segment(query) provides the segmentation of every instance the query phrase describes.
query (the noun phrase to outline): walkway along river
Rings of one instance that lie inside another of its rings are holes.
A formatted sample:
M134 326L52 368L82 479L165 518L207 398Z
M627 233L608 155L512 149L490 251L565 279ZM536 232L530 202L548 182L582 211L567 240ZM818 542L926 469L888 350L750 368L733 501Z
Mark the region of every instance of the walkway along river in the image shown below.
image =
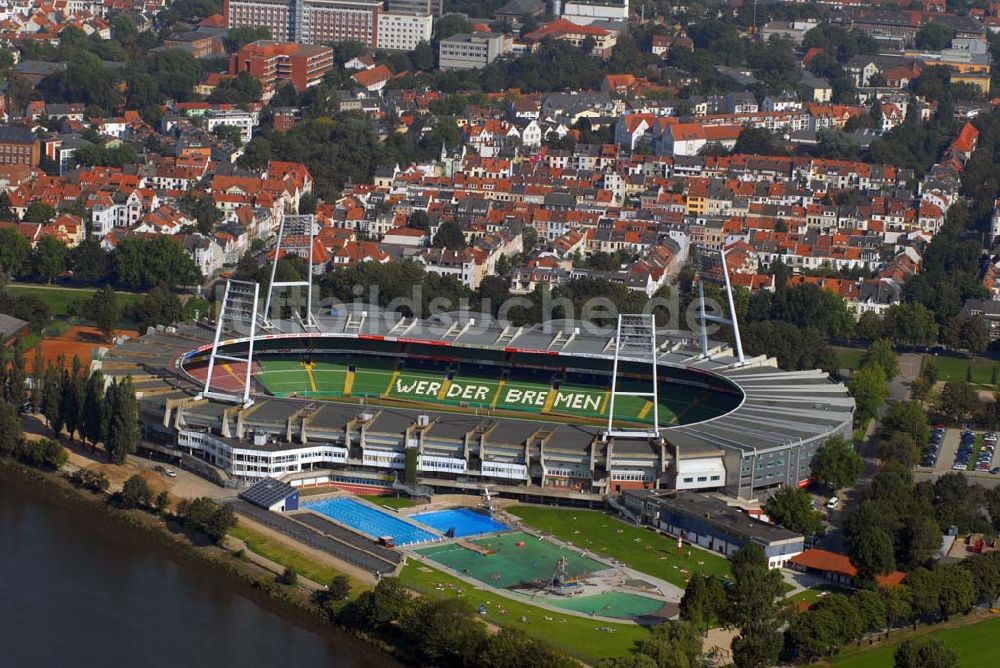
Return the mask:
M71 498L49 498L42 487L0 466L0 665L16 667L70 665L81 668L129 665L143 668L245 666L335 666L339 668L386 668L397 664L361 641L318 623L311 629L292 623L240 594L206 570L185 563L183 567L138 535L142 531L119 524L112 517L91 518L70 507Z

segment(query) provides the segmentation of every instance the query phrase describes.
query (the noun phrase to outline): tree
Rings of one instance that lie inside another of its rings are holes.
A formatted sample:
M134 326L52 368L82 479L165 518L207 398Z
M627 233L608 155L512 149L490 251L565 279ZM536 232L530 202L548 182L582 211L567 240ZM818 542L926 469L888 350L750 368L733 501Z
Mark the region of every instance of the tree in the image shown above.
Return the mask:
M6 372L6 384L1 388L3 399L16 408L23 406L27 398L27 376L24 355L24 343L22 338L18 337L13 346L9 367ZM0 355L0 364L6 364L5 360Z
M144 331L148 328L160 325L170 325L181 320L183 309L179 297L163 285L159 285L149 292L134 308L133 317L139 324L140 331Z
M921 450L910 435L901 431L893 431L890 435L881 437L878 444L878 455L884 465L891 463L909 469L920 461Z
M156 285L163 284L170 288L191 284L199 280L200 275L192 257L184 249L178 241L166 235L157 235L151 238L139 237L130 237L120 240L111 256L112 275L119 284L134 288L149 288Z
M884 371L881 366L876 365L864 366L852 376L848 385L850 392L855 399L856 407L855 417L862 424L866 424L870 419L874 418L879 408L885 401L888 396L888 387Z
M689 622L695 627L706 632L715 623L721 618L726 604L726 592L723 583L717 576L710 574L695 573L688 583L680 603L680 619Z
M949 381L945 385L940 394L938 407L940 411L956 420L963 420L974 411L977 403L977 395L972 385L967 382L955 381Z
M878 339L872 343L861 359L861 367L867 366L873 364L878 366L883 370L886 380L890 382L899 374L899 367L897 357L892 345L887 339Z
M933 517L921 515L906 517L904 530L902 532L898 553L901 561L912 566L916 566L926 563L937 553L941 546L942 532L940 527Z
M90 301L87 310L90 317L108 341L112 340L120 319L120 309L118 305L117 296L113 288L106 284L102 289L96 292Z
M62 376L61 367L63 361L60 357L60 369L50 363L46 369L43 380L42 397L42 413L48 422L50 427L57 437L63 426L60 414L62 387Z
M779 489L766 502L763 507L772 521L792 531L806 535L813 535L823 533L824 529L821 513L812 507L811 499L804 489L785 486Z
M919 49L931 51L938 51L948 48L954 35L954 30L948 25L942 22L932 20L920 28L916 35L916 45Z
M155 497L154 506L157 512L162 515L166 512L170 504L170 497L167 490L163 490Z
M467 601L457 598L438 599L428 597L418 599L407 629L428 665L437 665L460 664L463 658L473 656L485 632L482 623L472 617L472 609Z
M429 43L423 40L418 43L410 54L410 59L415 69L426 71L430 71L434 68L435 62L435 54L433 49Z
M990 342L989 327L984 318L980 315L975 315L963 321L960 332L960 339L962 347L975 354L985 351Z
M433 246L437 248L446 248L452 250L461 250L465 248L466 244L465 236L459 223L452 221L447 221L438 226L433 239Z
M139 439L138 412L134 389L130 376L118 381L113 381L106 394L104 444L110 461L119 464L125 463L127 455L134 453L138 449Z
M728 605L724 615L727 625L740 629L740 636L732 641L733 661L738 668L765 668L776 664L781 647L780 620L777 601L784 595L781 574L769 569L764 551L757 544L749 544L734 554L731 565L734 583L727 592Z
M33 201L28 206L23 217L23 222L39 223L46 224L56 217L57 213L55 209L50 205L40 201Z
M928 444L931 431L927 413L917 402L891 402L881 420L881 433L884 438L897 432L901 432L908 436L918 448L923 448Z
M937 340L938 327L934 319L934 315L923 303L906 303L891 306L887 311L883 319L883 334L896 343L906 343L912 345L930 344Z
M332 600L341 601L348 599L350 594L351 588L350 580L346 575L338 574L332 578L331 582L327 587L327 593Z
M383 577L373 590L362 592L353 603L350 609L348 617L351 623L355 628L366 629L384 629L397 620L407 618L413 608L413 598L396 577Z
M899 645L894 654L893 663L894 668L958 668L959 664L957 653L936 638L914 638L905 641Z
M19 449L22 439L22 429L16 408L2 399L0 399L0 457L9 457L14 455Z
M958 565L939 565L932 569L916 568L907 576L907 586L911 592L914 609L920 615L934 615L944 620L955 614L967 611L975 601L975 589L971 571Z
M74 356L70 371L64 371L61 385L62 389L59 412L62 421L65 425L70 440L75 439L75 434L80 425L85 397L84 378L84 371L79 357Z
M912 608L909 589L906 587L887 587L879 590L879 595L883 602L885 613L887 627L890 629L895 626L908 622L912 615Z
M208 235L212 233L216 225L223 220L224 214L217 207L211 196L205 192L188 191L181 200L181 207L196 218L198 231L203 234ZM223 125L216 129L225 128L239 132L238 128Z
M0 228L0 273L16 276L25 272L28 267L28 263L31 253L31 243L13 227Z
M86 281L104 280L108 277L109 269L109 261L108 254L102 249L98 240L93 237L88 237L69 252L68 261L68 266L74 273L75 278Z
M665 666L681 668L695 668L701 664L702 641L695 627L690 623L682 622L668 622L654 627L649 637L637 643L636 654L641 657L649 657L655 666Z
M32 260L34 271L37 275L45 279L50 283L54 277L66 271L67 265L68 248L64 242L53 236L44 236L38 242L33 253Z
M153 498L152 490L144 477L140 474L134 474L124 482L120 497L120 504L125 508L142 508L150 505Z
M272 38L270 29L265 27L258 28L254 27L236 27L228 30L225 41L226 50L230 53L238 52L245 45L258 40L269 40Z
M852 562L858 570L859 576L863 579L872 580L878 575L890 572L895 569L894 549L892 537L884 530L877 526L868 526L860 529L852 538L849 545L849 550Z
M177 512L187 527L201 532L213 539L216 543L220 543L229 531L237 525L237 518L232 508L227 505L219 505L209 497L200 497L193 500L182 500L177 507Z
M540 668L572 668L577 662L557 652L545 644L527 635L525 631L517 628L503 627L498 633L488 635L480 645L474 661L468 663L482 668L520 668L525 665Z
M830 438L816 453L812 462L812 472L820 483L834 490L850 486L856 482L863 469L863 461L850 442L838 435Z
M99 369L93 372L87 379L84 389L83 409L82 409L80 429L82 437L94 445L102 439L105 422L105 378Z

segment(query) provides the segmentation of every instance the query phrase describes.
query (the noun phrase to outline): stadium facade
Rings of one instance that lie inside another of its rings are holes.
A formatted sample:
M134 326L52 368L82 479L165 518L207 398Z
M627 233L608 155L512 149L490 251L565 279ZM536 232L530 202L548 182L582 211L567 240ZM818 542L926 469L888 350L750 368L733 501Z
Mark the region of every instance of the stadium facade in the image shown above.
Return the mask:
M418 483L439 491L479 491L485 485L503 495L591 502L628 489L713 490L749 501L775 485L803 485L810 477L810 462L817 449L834 434L850 436L854 404L845 387L820 371L782 371L769 357L743 358L724 344L704 341L697 333L657 331L655 345L662 438L608 436L606 402L591 398L607 392L613 375L615 337L566 320L520 328L479 315L464 321L443 317L421 320L355 307L316 316L314 324L270 323L254 337L254 362L241 370L251 337L237 336L219 341L215 352L236 362L220 361L211 384L214 391L240 394L249 375L253 402L235 404L205 397L202 390L213 345L212 333L204 327L163 328L113 347L99 363L107 376L132 375L138 394L146 446L206 463L223 476L245 485L267 477L281 478L296 486L331 482L361 488L387 487L403 475L409 450L416 452ZM361 391L366 377L389 381L382 390ZM639 374L625 359L617 369L619 379ZM650 413L644 404L625 420L638 424ZM431 400L396 392L420 387Z

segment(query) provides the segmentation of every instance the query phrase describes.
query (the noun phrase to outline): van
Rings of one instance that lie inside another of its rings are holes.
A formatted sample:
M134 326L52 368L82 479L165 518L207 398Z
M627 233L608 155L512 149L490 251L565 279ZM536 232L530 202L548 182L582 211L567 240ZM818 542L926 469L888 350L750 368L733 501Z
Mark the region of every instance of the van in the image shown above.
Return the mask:
M838 497L834 496L829 499L826 505L827 508L832 510L837 508L840 501Z

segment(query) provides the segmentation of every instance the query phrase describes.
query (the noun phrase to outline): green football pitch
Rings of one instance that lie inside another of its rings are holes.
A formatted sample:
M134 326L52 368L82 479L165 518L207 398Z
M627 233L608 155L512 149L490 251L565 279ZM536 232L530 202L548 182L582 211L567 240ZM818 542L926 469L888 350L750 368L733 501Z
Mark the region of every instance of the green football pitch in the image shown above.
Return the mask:
M413 368L399 369L396 361L390 358L315 357L309 361L289 358L260 356L256 379L269 393L279 397L381 399L481 410L520 412L555 418L605 420L611 407L610 386L561 383L555 388L541 373L513 379L500 377L500 370L465 367L450 375L440 370ZM693 422L718 414L717 402L708 391L667 383L662 386L658 419L662 425ZM618 396L614 406L615 421L623 423L651 423L654 416L652 401L640 396ZM625 381L621 389L631 391L649 388L635 381Z

